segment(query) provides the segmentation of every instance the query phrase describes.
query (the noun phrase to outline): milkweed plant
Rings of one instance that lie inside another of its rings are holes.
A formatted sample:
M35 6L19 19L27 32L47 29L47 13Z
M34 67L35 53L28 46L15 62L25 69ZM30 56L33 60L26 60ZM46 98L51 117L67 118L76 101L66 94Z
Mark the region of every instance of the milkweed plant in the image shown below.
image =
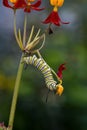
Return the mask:
M53 31L51 27L53 23L56 26L60 26L63 24L67 24L70 22L63 22L60 17L58 13L58 8L62 6L64 2L64 0L49 0L49 4L53 7L53 9L46 19L41 21L44 24L48 24L48 28L46 28L44 32L41 35L41 31L40 27L35 35L35 27L36 26L32 25L29 37L27 38L26 39L27 19L28 15L34 11L42 11L46 10L46 8L41 6L41 5L44 0L2 0L4 6L13 11L14 19L14 33L18 47L19 47L22 53L19 65L16 79L14 88L12 101L10 113L9 118L8 126L7 127L3 124L5 123L0 123L0 130L12 130L13 126L14 119L16 107L17 100L20 83L23 69L25 64L30 64L37 68L37 69L41 71L45 80L46 86L47 87L49 91L53 91L56 94L60 96L63 92L64 89L62 85L62 79L63 77L62 72L65 68L66 70L65 63L61 64L58 68L58 71L56 72L51 68L43 58L40 52L41 48L42 50L45 43L47 32L49 35L53 33ZM21 28L17 29L16 22L16 18L17 10L18 10L21 9L24 13L25 17L24 18L24 29L23 34L22 34L20 29ZM38 44L41 46L38 49L37 47ZM56 81L55 81L53 77L54 77L55 75ZM40 45L39 43L41 43L41 45ZM29 40L26 40L27 39Z

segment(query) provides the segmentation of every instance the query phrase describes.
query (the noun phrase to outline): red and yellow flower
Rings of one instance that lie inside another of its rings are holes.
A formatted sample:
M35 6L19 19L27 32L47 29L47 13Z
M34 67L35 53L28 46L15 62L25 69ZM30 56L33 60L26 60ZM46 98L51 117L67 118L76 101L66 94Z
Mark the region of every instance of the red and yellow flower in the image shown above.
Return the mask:
M45 8L38 8L41 4L42 1L41 0L37 0L37 2L33 4L31 3L35 1L36 0L27 0L24 10L24 12L31 12L31 10L33 10L40 11L44 9Z
M36 1L34 0L3 0L3 5L7 7L15 10L18 9L24 9L24 12L31 12L31 10L33 10L40 11L44 9L45 8L39 8L39 7L41 4L41 0L37 0L37 2L33 4L32 3Z
M16 10L17 9L24 8L26 3L24 0L3 0L3 5L9 8Z
M64 89L62 85L62 80L63 76L62 75L62 71L66 69L65 64L66 63L62 64L61 64L58 69L57 75L60 82L57 86L56 95L57 93L60 97L62 93L63 93Z
M58 13L58 7L61 7L63 5L64 1L65 0L50 0L50 4L54 7L53 10L49 15L43 22L45 24L49 24L47 23L54 24L57 26L60 26L62 24L68 24L70 22L63 22L60 17Z

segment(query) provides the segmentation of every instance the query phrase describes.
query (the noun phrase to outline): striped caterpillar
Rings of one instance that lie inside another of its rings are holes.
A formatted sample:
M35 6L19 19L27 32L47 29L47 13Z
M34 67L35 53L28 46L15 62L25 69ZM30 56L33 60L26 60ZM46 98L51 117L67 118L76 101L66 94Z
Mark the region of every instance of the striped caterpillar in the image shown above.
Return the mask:
M57 83L54 79L52 74L51 69L47 64L42 58L37 58L37 56L35 55L32 56L24 57L23 61L27 63L28 64L34 65L34 66L38 68L38 70L40 70L44 76L46 85L49 90L57 92L55 93L61 95L63 91L63 88L60 82L58 85Z

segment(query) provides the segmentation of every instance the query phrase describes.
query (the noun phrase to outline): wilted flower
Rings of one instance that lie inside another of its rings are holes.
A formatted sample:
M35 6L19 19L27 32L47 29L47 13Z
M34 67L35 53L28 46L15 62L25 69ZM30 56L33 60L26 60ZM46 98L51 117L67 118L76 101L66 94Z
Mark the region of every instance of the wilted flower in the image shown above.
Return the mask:
M63 76L62 75L62 71L66 69L65 64L61 64L58 69L57 75L61 80Z
M57 85L56 95L57 93L60 97L61 95L62 94L64 89L62 85L62 79L63 75L62 77L62 71L66 69L65 64L66 63L62 64L61 64L58 69L57 75L60 83Z

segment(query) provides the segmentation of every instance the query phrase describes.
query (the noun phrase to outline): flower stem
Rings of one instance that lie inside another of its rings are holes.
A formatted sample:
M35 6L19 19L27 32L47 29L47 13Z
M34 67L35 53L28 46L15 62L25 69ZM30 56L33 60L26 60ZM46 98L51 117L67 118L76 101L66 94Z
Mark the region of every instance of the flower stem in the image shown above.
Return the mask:
M27 14L25 14L24 23L24 27L23 40L23 45L25 48L26 40L26 32L27 20Z
M12 102L11 107L10 113L8 127L9 125L8 130L12 130L13 126L14 119L16 107L18 95L20 83L23 69L24 63L22 62L23 54L22 54L19 65L17 75L14 89ZM22 49L24 44L25 47L26 39L26 30L27 18L25 14L24 25L24 29L23 40L23 46L22 44L21 40L20 42L21 37L20 30L19 31L19 36L20 36L19 38L17 34L16 23L16 15L14 12L14 32L16 40L18 44L21 49Z
M11 107L9 119L9 123L8 124L9 128L7 129L12 130L13 126L14 119L16 107L18 95L19 87L22 74L22 72L24 64L22 62L22 55L21 57L18 69L16 80L14 89L12 102Z

